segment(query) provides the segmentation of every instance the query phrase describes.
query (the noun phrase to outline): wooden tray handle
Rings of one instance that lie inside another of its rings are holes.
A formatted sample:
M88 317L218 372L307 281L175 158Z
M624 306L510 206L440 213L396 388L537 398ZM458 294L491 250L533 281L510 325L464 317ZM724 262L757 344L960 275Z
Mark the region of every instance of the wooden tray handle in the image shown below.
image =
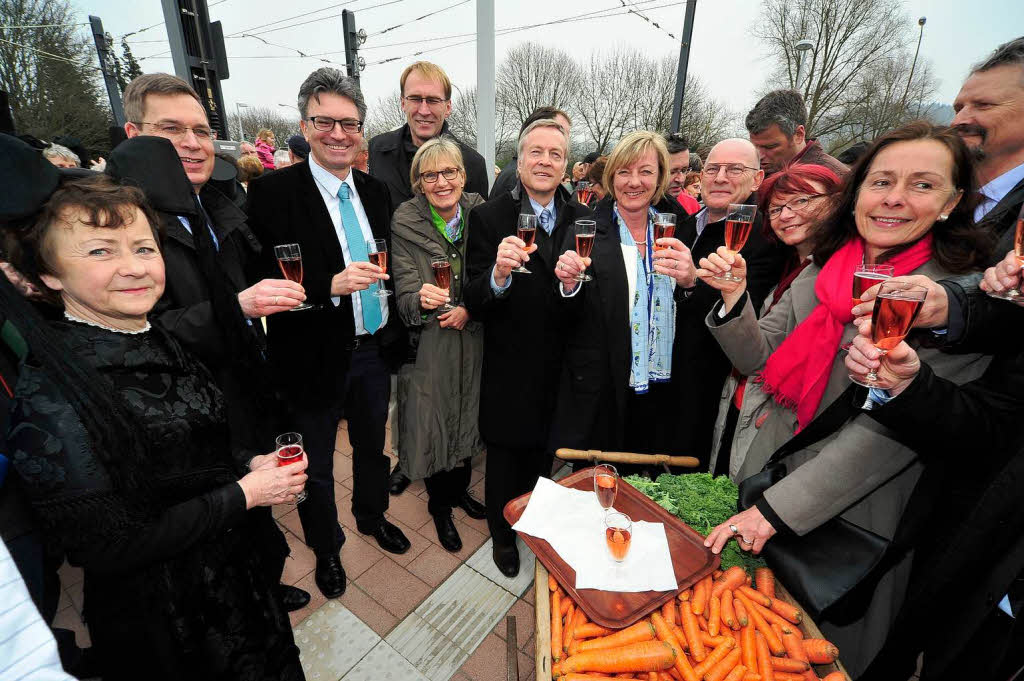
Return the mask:
M699 466L699 461L696 457L684 456L672 456L661 454L645 454L626 452L605 452L598 450L581 450L566 448L561 448L556 451L556 457L564 460L579 461L599 461L613 463L653 465L665 464L678 467L695 468Z

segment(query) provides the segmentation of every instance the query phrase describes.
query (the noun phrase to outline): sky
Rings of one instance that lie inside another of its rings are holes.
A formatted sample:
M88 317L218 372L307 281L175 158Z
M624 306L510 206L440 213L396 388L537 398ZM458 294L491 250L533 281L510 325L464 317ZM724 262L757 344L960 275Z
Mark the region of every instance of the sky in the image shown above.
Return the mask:
M294 105L299 84L313 70L324 64L317 59L299 57L295 49L307 54L337 52L323 57L344 66L340 10L354 10L357 27L370 34L360 53L368 63L360 81L369 106L396 90L402 68L420 58L440 64L457 87L476 84L476 44L445 46L471 39L476 30L476 0L352 0L340 3L329 0L209 0L211 19L223 21L225 35L277 29L260 37L283 47L269 46L253 38L226 39L231 76L222 83L226 108L232 112L237 102L258 106ZM566 50L578 58L619 45L639 48L651 56L678 55L685 3L680 0L631 0L657 27L635 15L602 16L598 11L620 7L623 0L495 0L497 30L569 18L574 20L496 37L496 60L499 65L505 52L520 42L531 41ZM943 0L905 0L903 6L912 26L918 16L927 16L920 56L929 60L940 83L935 101L951 104L970 65L987 56L997 45L1024 33L1024 3L1020 0L976 0L972 3ZM759 4L756 0L698 1L688 72L700 76L716 99L735 112L743 114L756 102L767 75L769 59L751 32L758 20ZM72 6L85 22L89 14L101 17L105 30L116 37L155 24L161 24L128 38L138 59L168 50L160 0L72 0ZM169 56L141 59L145 72L174 71ZM398 58L382 65L373 62ZM294 19L264 26L290 17Z

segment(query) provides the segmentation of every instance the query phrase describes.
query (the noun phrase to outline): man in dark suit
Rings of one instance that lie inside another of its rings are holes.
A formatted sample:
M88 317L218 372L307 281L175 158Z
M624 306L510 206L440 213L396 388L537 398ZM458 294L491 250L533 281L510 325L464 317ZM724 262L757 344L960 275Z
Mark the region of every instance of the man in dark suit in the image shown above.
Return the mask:
M410 174L412 160L419 147L428 140L444 135L452 136L463 156L466 180L464 191L478 194L487 200L490 173L483 157L474 149L454 138L449 130L447 120L452 111L452 85L444 70L431 62L419 61L408 66L400 75L401 106L408 122L398 129L375 136L369 143L369 166L371 175L387 184L393 206L397 206L413 197ZM411 481L396 464L389 481L389 493L396 495L401 494ZM466 492L460 505L472 518L483 518L483 506ZM392 421L392 444L397 449L398 426ZM393 418L400 410L394 409Z
M303 436L309 463L308 498L298 506L306 542L316 554L315 582L327 598L338 597L346 588L339 550L344 537L337 519L333 474L333 461L338 423L344 413L353 450L353 511L360 532L374 537L383 550L401 554L411 545L400 529L386 520L388 460L383 452L392 365L405 352L406 336L392 297L377 296L378 282L387 281L386 290L394 290L387 274L368 260L367 240L390 240L391 201L385 184L352 168L359 151L366 106L357 82L336 69L320 68L307 78L299 90L300 127L312 149L307 161L257 178L249 187L249 223L269 251L274 244L299 243L302 252L305 290L314 308L268 319L268 347L272 363L290 402L292 424ZM278 267L270 255L263 260L265 272Z
M556 120L569 138L571 130L571 121L567 113L553 106L541 106L534 110L521 125L520 135L534 122L541 119ZM514 156L501 171L496 179L492 188L492 195L510 191L514 189L518 180L518 156ZM587 156L596 160L598 154L592 154Z
M572 235L574 220L590 215L560 184L568 159L568 138L557 122L547 119L534 122L520 135L518 161L519 182L513 190L497 194L470 213L465 301L470 314L486 326L480 402L480 433L487 447L486 506L495 563L506 577L518 574L519 558L513 531L502 515L506 502L532 488L539 475L550 475L552 458L546 443L561 370L563 337L554 266ZM528 250L516 235L519 214L537 215L536 243ZM530 274L512 274L513 269L525 263Z

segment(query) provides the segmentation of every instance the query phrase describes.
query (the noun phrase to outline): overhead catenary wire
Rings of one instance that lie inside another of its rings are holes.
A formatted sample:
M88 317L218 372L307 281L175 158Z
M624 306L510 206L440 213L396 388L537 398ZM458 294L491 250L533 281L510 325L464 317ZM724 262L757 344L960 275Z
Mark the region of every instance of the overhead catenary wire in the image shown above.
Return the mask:
M674 39L677 37L667 30L635 8L635 5L631 3L627 4L625 0L619 0L623 8L627 8L629 12L637 16L653 26L666 33L670 37Z
M78 23L64 23L46 24L24 25L0 25L0 30L12 30L35 29L63 27L72 27L85 26L90 25L86 22L80 22Z
M36 53L45 58L65 62L83 68L98 71L102 70L98 67L92 66L69 58L64 56L38 49L31 46L0 38L0 43L4 43Z
M462 5L467 4L471 0L460 0L462 1L423 15L399 24L369 34L368 37L371 37L383 34L430 17Z
M164 19L156 23L137 30L126 33L118 37L121 39L147 31L165 24ZM229 0L218 0L212 3L207 6L208 9L228 1Z

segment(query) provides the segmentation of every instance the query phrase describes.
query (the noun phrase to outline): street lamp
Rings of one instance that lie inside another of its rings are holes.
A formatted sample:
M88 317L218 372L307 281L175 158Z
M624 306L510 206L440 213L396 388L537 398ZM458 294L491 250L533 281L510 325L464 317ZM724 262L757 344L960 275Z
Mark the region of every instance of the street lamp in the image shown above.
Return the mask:
M240 112L240 108L249 108L249 105L244 103L238 102L236 100L236 113L238 117L240 137L240 142L245 142L244 137L244 129L242 121L242 117Z
M794 89L799 90L803 74L804 64L806 60L807 53L814 48L814 42L808 39L801 39L795 43L794 47L798 54L798 70Z
M919 38L907 83L901 102L900 111L902 113L908 95L917 61L921 43L923 36L923 31L927 18L923 16L918 19L918 24L920 28L919 33Z

